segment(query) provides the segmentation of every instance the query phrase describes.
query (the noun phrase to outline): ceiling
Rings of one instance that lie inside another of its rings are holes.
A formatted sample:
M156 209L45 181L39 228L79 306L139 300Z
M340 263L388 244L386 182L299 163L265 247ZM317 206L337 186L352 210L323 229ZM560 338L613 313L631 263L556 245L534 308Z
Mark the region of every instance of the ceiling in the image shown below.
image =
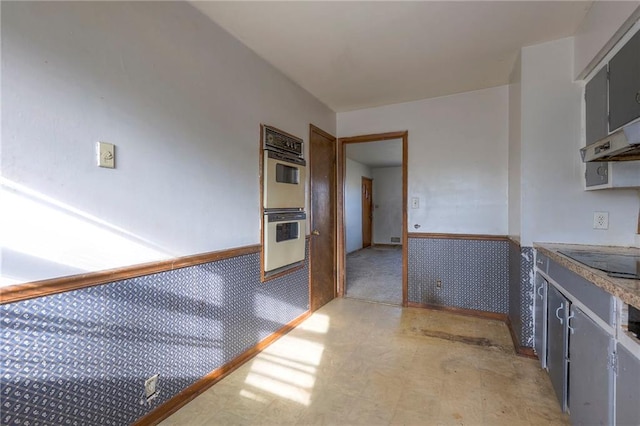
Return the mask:
M472 1L291 1L277 2L213 1L191 2L196 7L258 54L324 103L337 112L447 95L507 84L509 76L521 47L574 35L593 1Z
M389 140L361 143L352 143L346 145L346 157L350 159L373 168L378 167L390 167L402 165L402 139L393 139Z

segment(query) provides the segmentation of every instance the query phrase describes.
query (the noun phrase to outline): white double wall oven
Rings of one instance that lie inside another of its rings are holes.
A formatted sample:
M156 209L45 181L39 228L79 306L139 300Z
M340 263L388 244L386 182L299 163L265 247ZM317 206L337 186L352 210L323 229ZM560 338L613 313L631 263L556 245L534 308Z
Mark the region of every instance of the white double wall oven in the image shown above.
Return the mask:
M303 140L269 126L263 126L263 218L263 267L266 274L272 274L295 266L305 258L306 204L306 163L303 157Z

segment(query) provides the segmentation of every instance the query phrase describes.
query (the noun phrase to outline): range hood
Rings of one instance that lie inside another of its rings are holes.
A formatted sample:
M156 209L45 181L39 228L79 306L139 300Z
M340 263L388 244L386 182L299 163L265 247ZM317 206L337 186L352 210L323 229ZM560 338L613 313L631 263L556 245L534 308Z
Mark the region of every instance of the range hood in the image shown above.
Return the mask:
M625 161L640 160L640 120L625 126L621 129L598 141L580 149L583 162L602 161Z

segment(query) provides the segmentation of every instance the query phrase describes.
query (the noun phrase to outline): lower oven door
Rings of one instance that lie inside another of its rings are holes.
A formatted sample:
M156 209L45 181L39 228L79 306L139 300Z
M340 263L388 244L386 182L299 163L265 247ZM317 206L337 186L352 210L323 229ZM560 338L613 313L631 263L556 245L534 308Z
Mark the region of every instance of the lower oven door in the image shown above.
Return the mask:
M264 249L263 253L264 259L264 268L265 272L272 271L304 260L305 256L305 245L306 213L302 212L283 212L279 213L266 213L264 216Z

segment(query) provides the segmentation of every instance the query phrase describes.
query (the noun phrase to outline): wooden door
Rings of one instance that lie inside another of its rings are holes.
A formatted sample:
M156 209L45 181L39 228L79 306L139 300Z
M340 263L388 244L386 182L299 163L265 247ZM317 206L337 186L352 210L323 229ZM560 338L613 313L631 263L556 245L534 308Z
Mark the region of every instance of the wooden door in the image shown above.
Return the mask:
M335 297L336 293L336 188L335 182L336 176L336 138L316 127L311 124L310 129L309 165L310 173L310 199L311 203L310 220L312 234L310 244L310 310L315 311Z
M363 248L371 246L372 234L372 179L364 177L362 177L362 232Z

